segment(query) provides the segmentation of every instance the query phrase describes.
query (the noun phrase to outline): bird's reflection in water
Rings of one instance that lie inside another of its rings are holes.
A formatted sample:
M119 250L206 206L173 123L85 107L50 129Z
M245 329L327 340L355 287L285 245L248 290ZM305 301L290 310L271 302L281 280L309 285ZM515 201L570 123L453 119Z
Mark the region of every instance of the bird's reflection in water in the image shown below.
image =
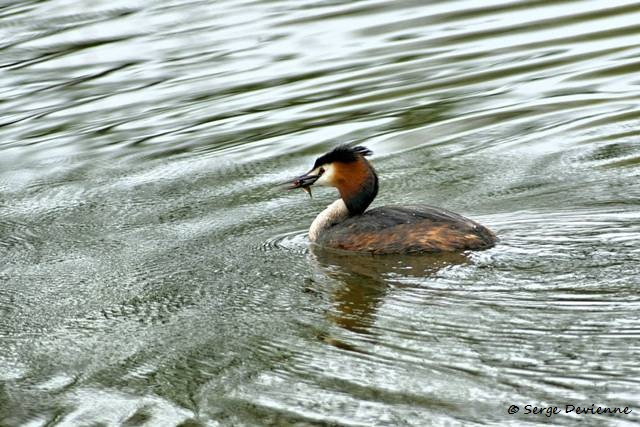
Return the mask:
M397 279L404 277L427 277L447 266L464 264L470 262L465 254L456 252L417 255L393 255L375 256L367 254L359 254L316 247L311 248L312 259L323 273L339 283L331 295L333 308L328 316L330 321L340 327L364 336L372 336L371 328L375 322L377 309L392 285L397 285ZM326 342L344 349L359 351L356 347L336 338L324 335L322 339Z

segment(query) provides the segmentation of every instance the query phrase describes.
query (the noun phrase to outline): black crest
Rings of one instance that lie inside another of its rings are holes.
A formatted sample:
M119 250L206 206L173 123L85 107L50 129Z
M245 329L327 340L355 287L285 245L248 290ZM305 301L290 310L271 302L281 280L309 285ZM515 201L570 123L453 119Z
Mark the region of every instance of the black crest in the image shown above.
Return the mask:
M367 148L363 146L350 147L345 145L340 145L330 152L318 158L314 164L313 169L323 165L335 162L349 163L357 161L360 156L369 156L373 154L373 152Z

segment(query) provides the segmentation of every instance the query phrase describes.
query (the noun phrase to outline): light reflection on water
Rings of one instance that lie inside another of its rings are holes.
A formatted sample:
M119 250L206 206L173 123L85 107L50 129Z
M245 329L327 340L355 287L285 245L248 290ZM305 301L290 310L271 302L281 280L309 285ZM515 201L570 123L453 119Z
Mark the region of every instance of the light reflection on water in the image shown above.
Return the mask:
M95 2L15 1L0 7L0 349L0 425L404 425L488 423L637 423L640 359L637 285L640 274L639 168L640 82L638 76L640 4L630 1L435 2L385 1L331 2ZM382 181L377 205L423 202L460 212L494 229L501 244L484 252L413 257L352 256L309 247L304 233L316 213L336 196L331 192L284 192L279 184L309 167L313 159L338 143L367 144ZM629 417L507 415L509 405L592 405L632 407Z

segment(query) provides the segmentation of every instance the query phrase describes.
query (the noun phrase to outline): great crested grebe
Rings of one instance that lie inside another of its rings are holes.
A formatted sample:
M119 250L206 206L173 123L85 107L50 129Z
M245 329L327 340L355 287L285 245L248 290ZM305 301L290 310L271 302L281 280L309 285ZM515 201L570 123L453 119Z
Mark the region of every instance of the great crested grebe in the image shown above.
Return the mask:
M495 235L487 228L458 214L443 209L425 205L387 206L366 210L378 193L378 178L374 169L365 157L373 153L363 146L339 146L333 150L317 159L311 171L295 179L290 185L290 189L301 188L310 194L312 185L332 186L338 189L340 198L331 204L316 217L309 228L309 239L322 246L350 251L380 254L458 251L473 249L485 249L493 246L497 240Z

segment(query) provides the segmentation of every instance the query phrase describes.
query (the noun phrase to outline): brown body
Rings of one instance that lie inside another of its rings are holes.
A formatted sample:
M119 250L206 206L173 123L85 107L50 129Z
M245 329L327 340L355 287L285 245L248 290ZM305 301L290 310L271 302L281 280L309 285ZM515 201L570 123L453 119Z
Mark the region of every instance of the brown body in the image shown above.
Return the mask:
M493 246L496 241L495 235L485 227L460 215L445 210L424 205L414 206L387 206L368 210L364 214L351 217L325 230L316 243L326 247L358 252L368 252L376 254L420 253L485 249Z

